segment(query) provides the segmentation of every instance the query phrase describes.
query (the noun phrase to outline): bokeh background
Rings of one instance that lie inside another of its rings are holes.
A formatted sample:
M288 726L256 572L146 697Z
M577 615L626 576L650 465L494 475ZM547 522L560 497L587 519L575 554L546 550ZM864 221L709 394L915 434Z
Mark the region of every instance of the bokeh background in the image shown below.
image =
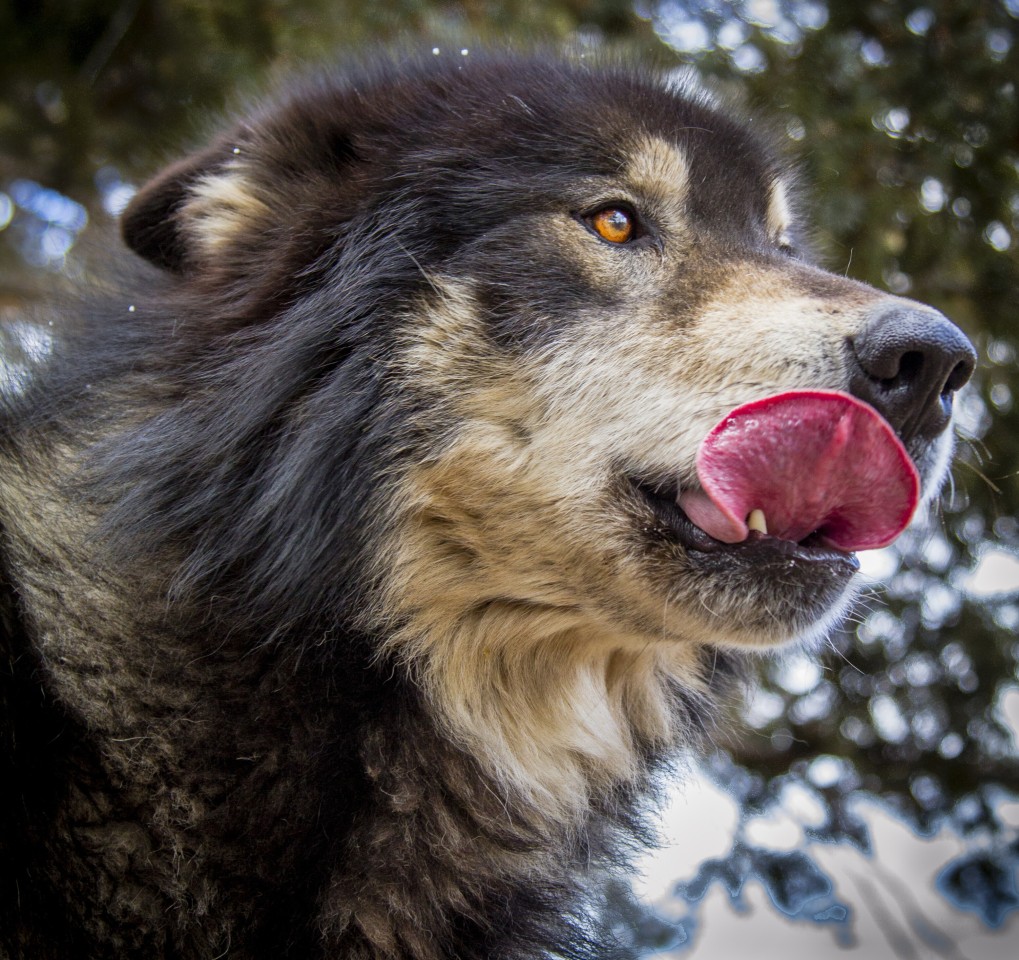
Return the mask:
M719 726L712 755L690 763L682 787L667 793L666 848L644 861L636 896L623 884L610 887L605 917L638 956L825 957L849 950L868 957L1019 957L1016 875L1019 858L1019 479L1019 110L1019 0L545 0L541 2L388 0L6 0L0 4L0 310L6 322L25 323L23 309L42 293L82 274L88 235L107 230L138 184L164 161L198 141L213 119L289 71L380 46L464 57L480 46L539 43L577 57L620 56L668 70L697 70L704 83L784 133L808 184L820 245L829 268L941 308L972 336L983 359L975 381L957 403L960 456L950 489L925 523L892 548L863 557L874 584L849 629L834 638L822 662L795 655L761 661L761 689L744 709Z

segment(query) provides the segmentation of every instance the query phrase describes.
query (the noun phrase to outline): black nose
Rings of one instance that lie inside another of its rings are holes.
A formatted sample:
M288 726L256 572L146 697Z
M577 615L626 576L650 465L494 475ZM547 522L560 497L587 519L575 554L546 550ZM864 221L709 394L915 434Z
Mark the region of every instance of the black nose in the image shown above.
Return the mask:
M881 308L871 319L864 331L850 341L856 359L850 378L850 392L878 409L905 441L918 437L930 439L938 435L950 422L954 393L968 381L975 367L976 355L971 343L951 321L933 310L895 304Z

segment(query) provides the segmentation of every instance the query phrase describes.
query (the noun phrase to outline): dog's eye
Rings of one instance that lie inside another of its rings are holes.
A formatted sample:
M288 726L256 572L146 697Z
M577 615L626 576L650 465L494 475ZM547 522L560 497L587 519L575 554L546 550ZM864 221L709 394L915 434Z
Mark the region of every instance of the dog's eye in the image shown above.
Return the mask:
M624 244L630 242L636 234L637 230L636 217L629 211L619 207L612 206L597 211L584 218L587 223L602 239L614 244Z

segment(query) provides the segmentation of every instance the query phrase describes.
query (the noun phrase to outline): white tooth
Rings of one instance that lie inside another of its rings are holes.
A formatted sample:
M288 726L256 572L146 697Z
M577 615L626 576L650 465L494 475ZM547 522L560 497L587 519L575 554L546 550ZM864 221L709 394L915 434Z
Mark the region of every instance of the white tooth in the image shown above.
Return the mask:
M767 522L763 510L759 509L753 509L750 513L747 519L747 525L750 530L754 530L764 534L768 534Z

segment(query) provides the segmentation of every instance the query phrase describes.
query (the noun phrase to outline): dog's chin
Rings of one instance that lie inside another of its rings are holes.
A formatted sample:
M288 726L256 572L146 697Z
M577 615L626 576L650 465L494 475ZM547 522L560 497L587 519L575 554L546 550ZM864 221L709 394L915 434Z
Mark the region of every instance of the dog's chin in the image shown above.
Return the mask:
M660 582L655 585L696 615L702 626L700 637L720 646L767 648L798 642L809 642L825 635L843 619L854 597L859 563L856 554L840 550L815 533L796 543L752 530L743 542L731 544L717 540L695 525L677 504L677 488L631 479L630 484L646 520L637 526L647 554L654 557L653 577ZM655 521L646 523L648 509Z

